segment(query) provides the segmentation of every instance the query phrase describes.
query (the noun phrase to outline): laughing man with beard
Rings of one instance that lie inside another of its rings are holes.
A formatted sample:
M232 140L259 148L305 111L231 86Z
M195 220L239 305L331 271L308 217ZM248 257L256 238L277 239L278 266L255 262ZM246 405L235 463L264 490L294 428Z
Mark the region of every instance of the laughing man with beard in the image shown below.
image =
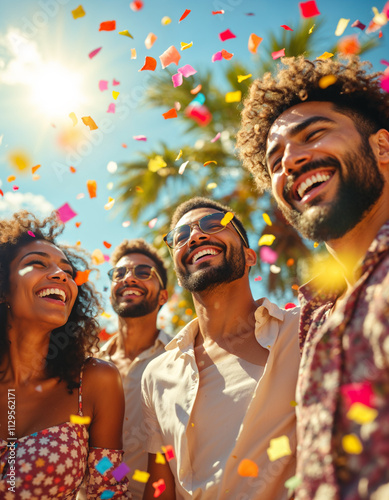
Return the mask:
M295 410L293 406L299 361L298 322L298 309L283 310L265 298L254 301L249 284L249 270L256 262L256 254L249 246L246 232L242 224L230 208L206 198L194 198L180 205L172 217L171 230L164 238L170 248L179 283L192 294L197 317L184 328L166 347L166 352L149 364L142 379L142 392L145 420L150 431L147 444L150 477L143 496L145 500L153 500L156 485L163 479L166 489L163 494L169 500L214 500L230 498L234 500L286 500L289 494L284 482L295 474ZM286 443L286 451L278 457L272 456L272 450L281 442ZM251 464L252 473L243 472L244 464ZM162 463L160 454L165 452L166 462Z
M305 342L297 389L298 417L298 443L297 472L301 479L296 496L296 500L353 500L360 499L387 500L389 496L389 94L382 89L382 75L369 73L365 64L354 58L345 63L329 60L308 61L301 58L283 59L284 66L274 77L268 74L254 82L244 108L241 130L238 135L238 145L243 163L253 174L260 190L271 189L284 216L304 237L324 242L329 252L340 265L342 278L340 286L326 285L319 276L300 288L301 314L301 337Z

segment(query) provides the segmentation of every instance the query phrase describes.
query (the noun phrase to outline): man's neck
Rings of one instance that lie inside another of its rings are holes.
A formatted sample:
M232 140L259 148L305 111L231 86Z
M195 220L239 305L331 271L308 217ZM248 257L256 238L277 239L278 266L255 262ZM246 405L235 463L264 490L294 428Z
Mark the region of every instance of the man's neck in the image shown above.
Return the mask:
M124 356L132 360L144 351L153 345L158 335L159 331L156 326L157 314L153 313L141 317L131 318L118 317L118 338L116 344L116 352L117 354L120 350Z

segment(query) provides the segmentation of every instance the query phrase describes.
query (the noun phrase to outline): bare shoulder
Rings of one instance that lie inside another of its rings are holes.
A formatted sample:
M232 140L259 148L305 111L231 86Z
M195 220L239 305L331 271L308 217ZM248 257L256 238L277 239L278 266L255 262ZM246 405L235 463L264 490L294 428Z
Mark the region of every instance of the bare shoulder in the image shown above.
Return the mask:
M95 358L90 358L85 362L84 369L83 384L86 389L92 392L97 392L108 389L113 390L117 389L121 390L122 385L119 371L113 363Z

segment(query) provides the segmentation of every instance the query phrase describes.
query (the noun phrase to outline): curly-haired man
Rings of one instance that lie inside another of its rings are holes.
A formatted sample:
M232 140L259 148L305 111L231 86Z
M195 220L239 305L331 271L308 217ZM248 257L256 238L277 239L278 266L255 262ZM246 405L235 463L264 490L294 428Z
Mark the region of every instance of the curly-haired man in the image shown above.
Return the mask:
M298 474L302 480L296 495L297 500L332 499L389 498L389 175L389 95L381 89L381 74L367 72L367 64L355 59L344 62L325 60L307 61L301 57L282 60L284 65L274 77L268 74L254 82L244 108L238 146L244 166L252 172L260 190L271 189L284 216L304 237L323 242L342 268L342 286L323 289L322 281L316 278L300 288L301 312L301 340L305 341L297 390L298 410Z

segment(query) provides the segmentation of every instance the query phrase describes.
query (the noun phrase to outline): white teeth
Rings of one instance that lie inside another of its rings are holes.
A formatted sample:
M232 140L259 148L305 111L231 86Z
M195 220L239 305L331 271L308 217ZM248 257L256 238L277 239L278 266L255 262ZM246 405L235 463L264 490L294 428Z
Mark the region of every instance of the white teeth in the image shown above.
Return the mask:
M129 295L133 295L140 296L141 294L140 292L133 290L125 290L122 295L123 297Z
M297 189L298 194L302 199L307 189L314 184L320 182L324 182L328 180L331 176L327 174L313 174L312 176L306 179L305 180Z
M50 295L59 295L64 303L66 300L66 294L62 289L54 288L46 288L48 289L41 290L38 295L40 297L44 297Z
M216 255L220 252L218 252L212 249L205 249L200 251L195 254L192 260L192 264L193 264L200 258L205 255Z

